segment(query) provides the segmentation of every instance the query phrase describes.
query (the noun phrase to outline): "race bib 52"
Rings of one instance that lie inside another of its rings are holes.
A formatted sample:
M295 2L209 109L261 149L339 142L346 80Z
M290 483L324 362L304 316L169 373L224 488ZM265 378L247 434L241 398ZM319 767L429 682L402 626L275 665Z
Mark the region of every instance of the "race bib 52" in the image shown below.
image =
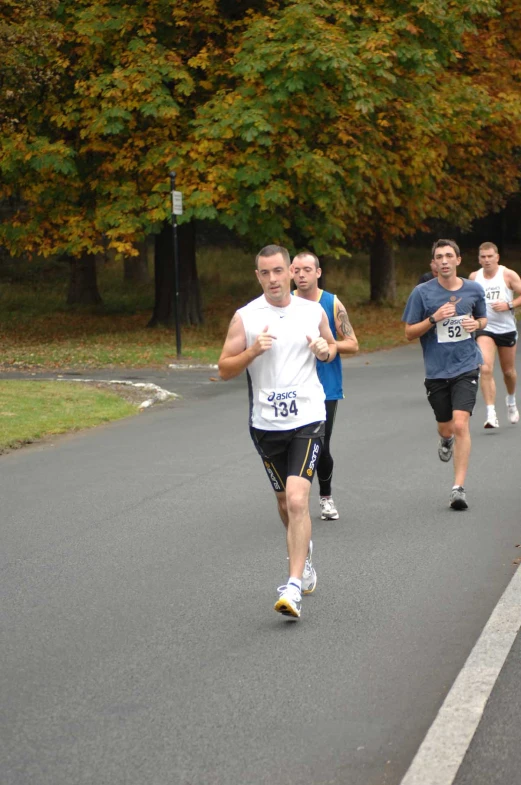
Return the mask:
M462 323L463 319L470 318L465 314L447 318L440 322L438 322L436 327L437 333L437 339L439 343L452 342L457 342L468 339L472 336L468 331L463 328Z

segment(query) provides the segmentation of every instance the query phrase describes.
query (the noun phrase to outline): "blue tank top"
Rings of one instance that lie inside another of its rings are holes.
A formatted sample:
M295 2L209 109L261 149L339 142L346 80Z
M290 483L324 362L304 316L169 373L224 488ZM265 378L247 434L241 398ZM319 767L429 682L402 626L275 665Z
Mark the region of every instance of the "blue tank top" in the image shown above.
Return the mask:
M339 354L337 354L334 360L330 363L324 363L317 361L316 366L318 375L325 392L326 400L338 400L343 399L342 376L342 366ZM335 321L335 295L322 289L319 301L325 312L328 318L330 328L335 339L337 339L337 333Z

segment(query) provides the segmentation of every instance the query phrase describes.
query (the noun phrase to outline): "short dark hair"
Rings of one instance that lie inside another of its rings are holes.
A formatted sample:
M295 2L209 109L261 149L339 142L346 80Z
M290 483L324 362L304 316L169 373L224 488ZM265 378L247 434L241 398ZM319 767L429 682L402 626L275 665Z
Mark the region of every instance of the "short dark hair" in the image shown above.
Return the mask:
M497 245L491 242L486 242L482 243L479 247L478 251L487 250L493 250L496 252L494 253L499 253Z
M439 239L433 244L431 252L431 256L434 260L435 250L442 247L449 246L455 251L457 257L461 257L461 253L459 247L454 240L447 239Z
M318 257L313 253L309 251L301 251L294 257L293 262L295 262L295 260L300 259L307 256L311 257L314 261L316 268L316 269L320 268L320 263Z
M281 246L277 245L268 245L261 249L258 253L255 259L255 266L258 270L258 262L260 257L264 257L268 258L276 255L280 253L283 257L284 260L287 267L289 267L291 262L289 253L287 249Z

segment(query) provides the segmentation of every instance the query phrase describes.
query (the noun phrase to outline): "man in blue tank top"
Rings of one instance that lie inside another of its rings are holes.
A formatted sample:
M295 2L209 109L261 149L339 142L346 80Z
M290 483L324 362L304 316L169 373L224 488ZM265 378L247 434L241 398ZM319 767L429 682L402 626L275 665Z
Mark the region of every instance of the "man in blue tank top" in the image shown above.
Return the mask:
M330 444L338 400L343 399L341 354L352 355L358 351L358 342L344 306L335 295L319 288L318 283L322 273L318 258L311 252L301 252L293 259L291 270L296 288L295 295L308 300L319 302L325 311L337 346L337 355L333 361L328 364L317 361L317 372L324 389L326 397L326 418L324 442L317 468L317 475L319 482L321 520L337 520L339 515L332 497L332 478L334 462L330 450Z
M405 323L405 335L409 341L419 338L422 346L425 366L425 386L429 402L434 412L440 438L437 452L441 461L448 462L454 453L454 482L448 503L454 510L464 510L468 507L464 485L471 450L470 419L476 400L480 367L484 361L474 337L475 332L484 328L487 323L484 290L477 283L457 277L457 269L461 261L459 248L454 241L441 239L433 244L432 255L438 269L438 277L417 286L409 297L402 318Z

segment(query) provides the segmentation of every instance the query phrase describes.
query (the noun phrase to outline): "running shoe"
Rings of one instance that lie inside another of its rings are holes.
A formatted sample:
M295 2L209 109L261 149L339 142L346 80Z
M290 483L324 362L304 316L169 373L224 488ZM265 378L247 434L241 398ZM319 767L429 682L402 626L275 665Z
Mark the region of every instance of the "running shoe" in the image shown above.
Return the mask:
M302 594L310 594L314 592L317 582L317 577L316 572L312 564L312 558L313 544L310 539L308 554L305 563L304 570L302 576Z
M438 446L438 453L439 457L442 462L448 462L452 459L454 440L454 436L447 438L440 438Z
M484 425L484 428L487 429L499 428L499 424L497 416L497 415L494 411L494 413L487 416L487 419Z
M301 613L301 594L296 586L289 584L278 587L279 597L278 601L274 604L274 610L284 615L290 616L295 618L299 618Z
M450 507L455 510L464 510L468 508L465 491L463 486L459 486L452 489L450 497Z
M332 497L320 497L321 517L322 520L335 520L339 519L339 514L337 510Z
M517 424L519 421L519 413L516 404L508 404L508 397L507 399L507 415L509 420L511 424Z

